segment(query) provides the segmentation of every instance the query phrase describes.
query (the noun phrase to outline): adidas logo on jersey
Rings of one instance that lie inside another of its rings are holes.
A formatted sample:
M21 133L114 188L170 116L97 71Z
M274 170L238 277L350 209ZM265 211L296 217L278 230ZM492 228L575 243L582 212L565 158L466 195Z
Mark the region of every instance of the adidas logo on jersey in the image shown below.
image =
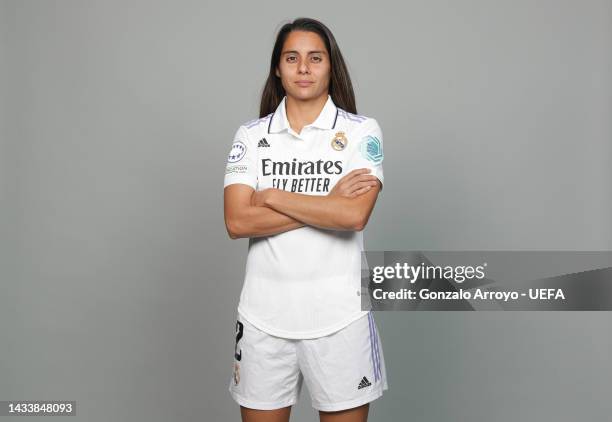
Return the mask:
M368 379L364 376L361 381L358 387L358 389L360 389L366 387L371 386L371 384Z
M257 146L260 147L270 147L270 145L265 138L260 139Z

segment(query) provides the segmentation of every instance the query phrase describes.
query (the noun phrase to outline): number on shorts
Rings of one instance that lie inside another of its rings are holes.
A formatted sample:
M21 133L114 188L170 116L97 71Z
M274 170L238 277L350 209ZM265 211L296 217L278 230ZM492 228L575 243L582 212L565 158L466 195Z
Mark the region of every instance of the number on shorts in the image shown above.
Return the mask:
M243 330L244 324L237 320L236 323L236 337L235 352L234 358L238 361L242 360L241 359L241 349L239 353L236 350L238 347L238 343L241 338L242 338L243 334Z

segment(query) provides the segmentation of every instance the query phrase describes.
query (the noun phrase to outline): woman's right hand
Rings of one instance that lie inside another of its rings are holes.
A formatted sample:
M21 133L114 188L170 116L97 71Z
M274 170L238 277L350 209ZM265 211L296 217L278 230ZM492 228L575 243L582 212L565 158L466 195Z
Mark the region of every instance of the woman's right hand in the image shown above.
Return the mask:
M337 195L349 198L353 198L369 191L374 186L378 185L378 178L373 175L368 175L372 171L368 168L363 168L359 169L355 169L344 176L337 182L332 190L327 195L329 196Z

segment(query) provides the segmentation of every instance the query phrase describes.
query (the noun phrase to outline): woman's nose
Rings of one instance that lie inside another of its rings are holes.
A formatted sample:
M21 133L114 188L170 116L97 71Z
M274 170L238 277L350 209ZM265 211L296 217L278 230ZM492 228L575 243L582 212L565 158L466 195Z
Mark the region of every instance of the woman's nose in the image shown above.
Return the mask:
M303 73L308 73L309 69L306 61L301 61L298 67L300 72Z

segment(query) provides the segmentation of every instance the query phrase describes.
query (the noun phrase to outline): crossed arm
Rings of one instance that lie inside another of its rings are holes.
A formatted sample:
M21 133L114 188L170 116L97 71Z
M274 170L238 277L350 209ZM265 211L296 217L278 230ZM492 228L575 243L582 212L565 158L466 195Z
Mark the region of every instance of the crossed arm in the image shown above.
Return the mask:
M224 212L226 228L231 239L272 235L308 225L325 229L359 231L365 227L375 204L380 188L380 183L375 176L367 175L370 169L359 169L351 172L338 181L330 193L326 196L308 195L290 192L273 188L257 191L245 184L233 184L226 187L224 193Z

